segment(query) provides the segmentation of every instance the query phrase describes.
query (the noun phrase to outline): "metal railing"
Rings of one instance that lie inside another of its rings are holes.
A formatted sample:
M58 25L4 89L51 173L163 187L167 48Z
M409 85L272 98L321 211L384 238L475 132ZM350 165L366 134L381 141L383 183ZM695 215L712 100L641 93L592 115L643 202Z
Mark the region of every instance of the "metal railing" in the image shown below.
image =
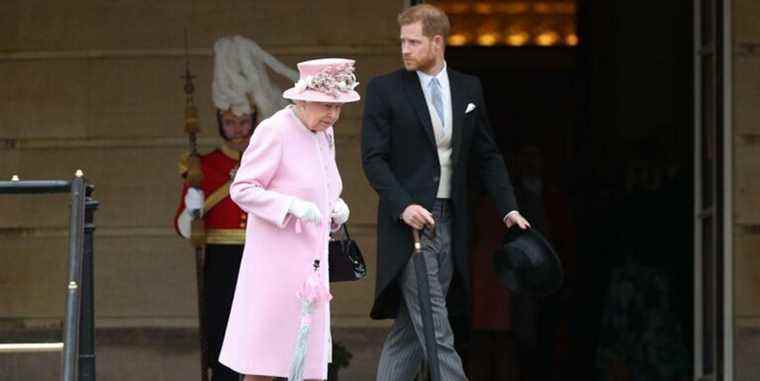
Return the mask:
M15 175L12 181L0 181L0 194L33 194L70 193L71 200L70 209L69 232L68 280L66 294L66 305L63 332L63 342L55 343L36 343L0 344L0 353L62 352L62 365L61 380L66 381L95 381L95 357L93 293L94 289L93 274L93 251L94 214L99 204L90 197L95 187L87 182L80 169L73 180L19 181Z

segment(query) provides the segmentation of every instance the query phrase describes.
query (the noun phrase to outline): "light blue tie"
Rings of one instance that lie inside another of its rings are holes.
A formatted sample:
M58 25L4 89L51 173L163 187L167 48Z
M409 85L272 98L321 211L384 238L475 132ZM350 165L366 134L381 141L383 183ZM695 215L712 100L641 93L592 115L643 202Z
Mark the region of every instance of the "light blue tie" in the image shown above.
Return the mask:
M430 83L431 96L431 100L434 107L445 130L446 123L445 122L444 115L443 104L439 81L434 76Z

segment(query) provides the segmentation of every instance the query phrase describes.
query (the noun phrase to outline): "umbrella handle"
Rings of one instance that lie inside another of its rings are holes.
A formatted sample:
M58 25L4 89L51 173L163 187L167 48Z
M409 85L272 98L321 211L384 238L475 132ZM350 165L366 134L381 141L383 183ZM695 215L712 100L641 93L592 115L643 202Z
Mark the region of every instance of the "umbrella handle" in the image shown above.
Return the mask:
M421 229L412 228L412 232L414 239L414 252L417 254L421 254ZM426 225L422 228L427 228L429 231L432 239L436 239L436 230L434 225Z
M415 254L421 254L421 248L420 231L417 229L412 229L412 232L414 240L414 250Z

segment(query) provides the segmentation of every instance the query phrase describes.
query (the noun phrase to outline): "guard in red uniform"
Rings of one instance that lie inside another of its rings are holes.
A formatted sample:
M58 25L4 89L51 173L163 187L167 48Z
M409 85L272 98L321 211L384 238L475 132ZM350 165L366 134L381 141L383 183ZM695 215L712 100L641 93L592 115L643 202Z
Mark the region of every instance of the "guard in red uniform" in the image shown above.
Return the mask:
M192 216L195 211L200 210L204 221L206 242L205 251L204 285L205 315L207 319L205 337L208 350L208 364L212 370L212 381L238 381L238 375L217 361L222 344L232 302L245 240L245 231L247 216L229 197L229 186L239 165L240 156L247 146L253 129L255 113L237 116L230 111L216 111L220 134L226 142L220 147L200 157L203 176L201 191L190 187L185 181L175 219L175 227L178 233L185 238L190 238ZM180 169L184 178L187 173L187 166L181 162Z

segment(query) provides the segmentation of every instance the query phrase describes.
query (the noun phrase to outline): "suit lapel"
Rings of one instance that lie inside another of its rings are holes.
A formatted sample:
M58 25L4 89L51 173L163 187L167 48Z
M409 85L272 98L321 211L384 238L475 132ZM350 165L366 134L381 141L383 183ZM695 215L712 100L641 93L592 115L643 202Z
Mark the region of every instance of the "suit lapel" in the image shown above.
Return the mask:
M447 69L448 73L452 108L452 114L453 118L452 123L452 161L456 160L458 156L458 152L461 144L461 140L464 117L466 97L461 78L457 72Z
M407 97L416 113L419 120L431 144L435 147L436 145L432 123L429 110L416 72L406 72L405 74L404 87Z

